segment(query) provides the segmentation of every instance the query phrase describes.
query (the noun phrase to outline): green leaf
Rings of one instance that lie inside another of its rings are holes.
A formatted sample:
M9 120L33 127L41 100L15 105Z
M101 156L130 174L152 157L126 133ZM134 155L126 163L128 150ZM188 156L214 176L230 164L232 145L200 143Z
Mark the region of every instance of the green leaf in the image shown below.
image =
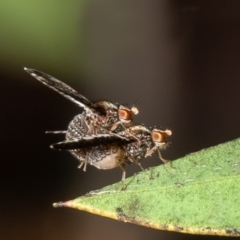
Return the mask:
M54 207L70 207L126 222L130 222L144 226L158 229L196 234L240 236L240 171L240 138L233 141L192 154L168 164L163 165L138 174L130 178L126 179L127 186L125 190L121 190L122 182L105 187L101 190L93 191L86 195L64 203L55 203Z

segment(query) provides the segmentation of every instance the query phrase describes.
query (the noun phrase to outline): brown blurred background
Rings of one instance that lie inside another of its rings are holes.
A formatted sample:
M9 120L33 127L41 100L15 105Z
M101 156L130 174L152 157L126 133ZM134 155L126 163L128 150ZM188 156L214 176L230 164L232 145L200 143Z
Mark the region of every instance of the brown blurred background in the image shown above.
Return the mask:
M208 1L130 0L43 1L13 1L1 0L0 5L0 81L1 141L0 176L1 184L0 217L0 239L42 239L46 240L85 239L114 239L118 240L137 239L214 239L218 237L187 235L150 229L109 219L70 209L54 209L51 203L71 199L120 180L121 170L101 171L89 166L86 173L77 168L78 163L69 153L49 150L49 144L62 140L61 136L44 135L44 130L64 130L72 118L81 111L78 107L39 83L23 71L23 67L35 68L58 78L72 86L89 99L94 100L108 99L114 102L134 104L139 108L140 114L135 118L136 122L173 130L172 145L162 154L165 158L173 160L195 151L240 137L240 67L240 2L236 0L229 1L217 0ZM159 165L159 159L149 158L143 161L143 167ZM127 171L128 176L140 170L135 166L128 166Z

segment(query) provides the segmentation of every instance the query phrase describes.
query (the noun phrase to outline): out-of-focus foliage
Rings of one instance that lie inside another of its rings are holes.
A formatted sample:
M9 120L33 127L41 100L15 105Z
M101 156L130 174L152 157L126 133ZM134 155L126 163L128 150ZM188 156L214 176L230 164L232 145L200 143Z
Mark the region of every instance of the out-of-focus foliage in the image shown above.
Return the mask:
M44 68L68 69L68 71L75 69L79 67L82 55L80 54L81 48L80 40L81 30L81 16L84 0L65 1L49 1L45 0L37 1L24 0L20 1L14 0L2 0L0 3L0 25L1 33L0 44L1 64L7 68L27 66L36 68L40 65Z

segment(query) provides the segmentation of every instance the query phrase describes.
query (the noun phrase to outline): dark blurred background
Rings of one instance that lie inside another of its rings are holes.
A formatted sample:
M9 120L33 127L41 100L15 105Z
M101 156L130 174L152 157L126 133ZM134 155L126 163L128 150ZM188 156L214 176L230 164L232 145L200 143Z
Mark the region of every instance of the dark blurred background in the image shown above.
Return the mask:
M119 181L121 177L121 170L101 171L90 166L86 173L77 168L78 163L68 152L60 152L49 149L50 144L62 140L61 136L44 135L44 130L64 130L73 117L81 111L78 107L38 82L23 71L23 67L34 68L54 76L72 86L89 99L94 100L108 99L114 102L134 104L139 108L140 114L135 118L136 122L172 130L171 145L163 154L165 158L173 160L195 151L238 138L240 134L240 113L239 109L240 97L240 1L236 0L229 1L215 0L210 1L164 0L114 0L57 1L4 0L0 1L0 69L1 152L0 165L1 191L0 210L0 239L42 239L46 240L85 239L93 240L98 239L214 239L218 237L188 235L170 232L159 231L108 219L71 209L53 209L52 203L76 198L88 192ZM143 161L143 167L160 165L159 159L149 158ZM135 166L128 166L127 171L128 177L140 170Z

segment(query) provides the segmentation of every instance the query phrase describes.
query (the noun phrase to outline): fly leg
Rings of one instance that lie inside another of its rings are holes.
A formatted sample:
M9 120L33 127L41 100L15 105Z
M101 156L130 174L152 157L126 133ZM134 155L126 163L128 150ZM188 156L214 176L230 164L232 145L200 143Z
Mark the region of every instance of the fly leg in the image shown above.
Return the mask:
M128 157L130 160L130 161L134 163L140 167L142 171L146 171L145 170L142 166L138 159L137 159L134 157L130 155L128 155Z
M121 169L123 173L122 174L122 179L120 180L125 181L126 175L125 164L124 166L125 159L123 159L116 157L116 161Z
M86 153L85 156L85 158L80 159L81 162L79 166L78 167L80 170L83 166L83 171L86 171L88 160L88 153Z
M145 157L152 156L150 155L154 154L157 150L159 158L162 162L166 164L166 163L170 162L170 167L173 168L175 167L172 167L172 161L164 159L162 156L160 149L156 146L146 152Z
M149 156L150 156L156 152L157 148L157 146L156 146L152 148L145 153L145 158ZM160 159L161 159L161 158L160 157Z
M120 190L125 190L126 188L125 180L126 176L125 163L126 159L125 158L117 157L115 159L122 171L122 180L121 178L122 184L122 189Z
M111 126L110 131L111 132L112 132L117 129L117 127L122 123L119 121L115 123ZM125 127L123 125L121 126ZM124 128L124 129L125 129L126 128Z
M170 161L165 159L164 159L161 154L160 150L158 148L157 152L158 150L158 154L160 159L163 163L166 163Z
M174 169L174 167L172 165L172 161L171 160L167 160L163 158L159 149L158 148L158 153L160 160L164 163L166 163L170 162L170 167Z
M45 131L46 134L65 134L68 132L66 131Z
M130 128L126 128L121 122L121 124L124 130L128 132L128 133L132 138L136 140L137 144L137 148L139 148L141 144L141 140L136 136L135 135L133 132L132 133Z

